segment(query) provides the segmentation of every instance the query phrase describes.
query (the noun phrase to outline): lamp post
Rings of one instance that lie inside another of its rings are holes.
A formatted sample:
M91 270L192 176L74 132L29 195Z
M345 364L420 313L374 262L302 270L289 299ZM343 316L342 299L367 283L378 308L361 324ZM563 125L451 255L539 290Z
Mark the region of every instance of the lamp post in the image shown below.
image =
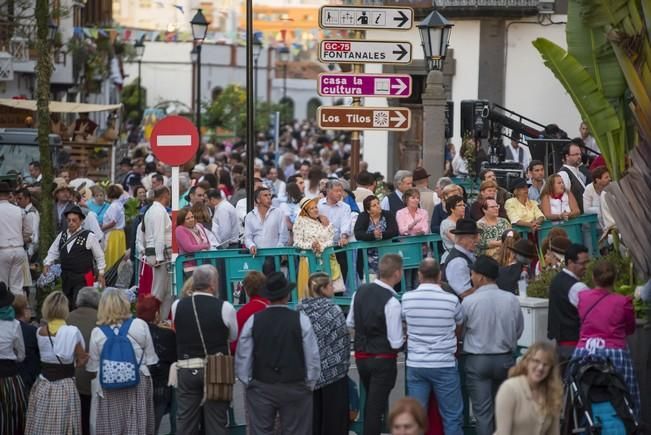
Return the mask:
M289 59L289 55L290 53L289 48L284 44L279 50L279 58L283 65L283 100L286 100L287 96L287 67Z
M422 95L423 113L423 131L432 132L423 136L423 163L428 173L435 179L442 177L444 170L443 164L444 160L445 134L445 112L447 101L443 80L442 65L447 53L448 45L452 26L443 15L434 9L418 26L428 72L425 90Z
M196 95L196 117L195 121L197 129L199 133L199 146L197 150L197 163L199 163L202 150L201 145L201 50L202 44L205 39L208 27L208 23L201 9L198 9L196 13L190 22L193 38L195 43L196 59L196 76L197 80Z
M141 99L142 97L141 92L142 94L141 87L141 66L142 58L144 54L145 46L141 37L134 45L136 55L136 59L138 63L138 68L137 91L137 104L139 116L138 119L139 122L141 119L142 107L142 103Z

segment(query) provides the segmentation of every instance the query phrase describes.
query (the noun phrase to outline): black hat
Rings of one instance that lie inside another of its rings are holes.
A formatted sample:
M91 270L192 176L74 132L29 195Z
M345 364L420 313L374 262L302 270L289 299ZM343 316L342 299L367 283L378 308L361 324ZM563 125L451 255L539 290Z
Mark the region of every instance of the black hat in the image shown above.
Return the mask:
M496 260L491 257L484 255L479 255L474 264L470 267L472 271L482 275L490 279L495 280L499 277L499 264Z
M125 157L121 159L119 165L125 165L132 166L131 159L127 157Z
M0 282L0 308L2 308L8 306L12 304L14 300L14 296L12 292L8 289L5 283L6 282Z
M292 291L292 290L297 284L288 282L284 274L280 272L274 272L267 276L266 287L266 295L270 301L275 301L283 298Z
M67 215L72 213L76 214L80 217L81 221L85 219L85 215L81 209L80 207L75 205L70 208L66 210L65 210L63 214L67 217Z
M526 239L519 239L512 247L508 247L515 253L531 259L536 257L537 253L534 244L530 241Z
M471 235L479 233L475 220L463 218L457 221L455 229L450 230L451 233L457 235Z
M430 175L425 168L421 167L416 167L413 172L413 181L416 181L429 178L431 176Z
M511 183L510 188L511 192L519 188L528 188L528 184L524 178L516 178L511 181Z
M12 191L10 184L6 182L0 182L0 193L11 193Z

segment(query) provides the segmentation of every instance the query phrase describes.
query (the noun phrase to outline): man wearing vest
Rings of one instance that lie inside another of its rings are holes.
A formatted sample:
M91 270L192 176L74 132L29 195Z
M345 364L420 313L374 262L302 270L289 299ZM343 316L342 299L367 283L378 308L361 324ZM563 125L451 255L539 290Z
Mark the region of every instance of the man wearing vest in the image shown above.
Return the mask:
M483 255L478 257L472 268L472 282L477 289L463 300L462 307L464 314L465 331L463 345L465 364L466 384L476 422L475 430L477 435L491 435L494 431L494 405L495 395L500 385L508 376L508 369L515 364L514 352L524 328L524 319L518 298L513 294L498 287L495 283L499 273L499 263L491 257Z
M572 244L565 251L565 266L551 281L549 291L548 338L556 341L560 360L564 362L571 358L579 338L580 320L577 309L579 293L587 288L586 284L580 281L584 275L589 258L588 250L584 245Z
M94 265L98 271L97 280L101 287L105 286L104 278L105 262L104 253L94 233L81 227L85 216L79 206L74 206L63 213L68 225L67 230L59 233L50 247L46 258L43 264L43 274L47 274L51 265L58 260L61 265L62 290L69 300L69 307L71 311L75 308L75 303L78 291L85 286L92 286L95 280L94 273Z
M564 163L558 173L562 178L566 191L572 192L579 206L581 213L584 213L583 202L583 195L585 188L591 181L591 177L589 173L582 164L582 150L580 145L574 142L581 139L573 139L563 150L563 159Z
M415 188L417 188L420 193L420 207L427 211L428 216L432 216L434 208L441 201L435 191L430 189L428 184L430 175L427 172L425 168L421 167L416 167L413 173L413 183Z
M472 293L474 287L471 278L471 267L475 261L475 252L479 239L479 232L476 224L474 220L464 218L457 221L456 226L451 232L455 237L455 245L450 251L446 259L445 266L445 276L448 284L457 295L462 298Z
M151 292L161 303L160 314L162 319L168 318L172 300L167 262L171 260L172 232L172 224L166 208L169 204L170 198L170 190L162 185L154 190L154 201L145 213L143 219L145 250L146 261L153 269L153 278Z
M396 171L394 178L394 183L395 191L384 197L381 203L381 208L384 210L391 211L394 215L399 210L405 207L403 200L403 193L407 190L413 187L413 177L411 171L403 170Z
M360 286L353 296L346 324L355 331L354 349L360 380L366 392L364 427L363 435L377 435L381 433L386 420L388 397L395 384L397 373L397 354L404 342L403 326L401 316L401 306L393 287L402 281L402 258L395 254L387 254L381 258L378 267L379 278L372 283Z
M211 355L221 353L226 355L230 352L229 343L237 339L238 330L235 310L231 304L216 297L219 282L218 271L211 265L202 265L193 270L193 296L184 298L179 301L174 313L177 347L177 396L178 404L177 427L179 435L192 435L198 433L200 420L203 415L202 426L206 434L227 435L227 413L230 402L207 400L203 404L203 413L201 408L204 397L204 358L206 354Z
M320 376L321 369L318 345L310 320L303 312L297 312L288 308L289 294L296 284L288 282L282 272L272 272L267 279L267 294L270 304L266 309L255 314L245 323L238 341L236 359L236 376L246 387L246 406L250 434L255 435L273 435L276 417L279 413L282 434L303 435L311 435L313 406L312 392Z

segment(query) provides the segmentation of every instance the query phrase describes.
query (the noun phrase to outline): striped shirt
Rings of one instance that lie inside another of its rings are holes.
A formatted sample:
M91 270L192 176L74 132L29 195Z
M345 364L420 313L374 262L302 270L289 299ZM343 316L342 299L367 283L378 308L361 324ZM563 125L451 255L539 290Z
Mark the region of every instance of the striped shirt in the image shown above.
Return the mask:
M407 325L408 345L407 366L421 368L433 368L452 367L456 366L455 353L457 349L457 341L455 333L456 326L463 322L463 311L457 296L444 291L438 284L424 283L417 288L404 294L402 298L402 316Z

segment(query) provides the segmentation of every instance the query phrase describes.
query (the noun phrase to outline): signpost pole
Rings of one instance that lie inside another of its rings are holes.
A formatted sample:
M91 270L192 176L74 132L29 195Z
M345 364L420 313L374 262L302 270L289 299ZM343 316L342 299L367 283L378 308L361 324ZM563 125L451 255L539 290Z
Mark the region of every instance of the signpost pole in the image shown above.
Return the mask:
M351 159L350 164L351 168L350 185L351 190L356 189L356 181L359 173L361 140L362 131L353 131L351 134ZM358 74L364 72L364 64L353 64L353 73ZM365 31L357 30L353 33L355 39L363 40L365 36ZM354 107L361 107L361 97L354 97L352 105Z
M180 170L179 166L172 166L171 169L171 209L172 231L172 262L174 263L178 254L178 247L175 235L176 225L176 219L180 203Z

